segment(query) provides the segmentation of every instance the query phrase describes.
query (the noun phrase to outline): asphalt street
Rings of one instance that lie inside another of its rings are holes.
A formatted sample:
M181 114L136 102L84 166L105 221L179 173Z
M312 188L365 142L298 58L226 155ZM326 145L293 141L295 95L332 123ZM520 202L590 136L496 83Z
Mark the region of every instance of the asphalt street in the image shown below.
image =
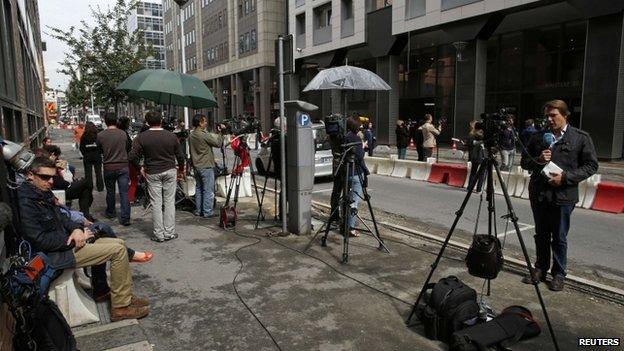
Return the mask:
M568 265L570 273L590 277L594 276L624 284L624 257L621 253L624 243L624 216L579 208L573 211L571 227L568 237ZM412 219L446 231L450 229L466 193L464 189L408 179L371 175L369 179L369 191L374 209ZM510 246L512 255L518 258L523 258L518 239L512 224L501 217L508 213L504 198L497 194L495 203L496 209L496 228L498 236L503 243ZM534 224L529 200L512 197L512 205L519 220L521 234L534 261ZM471 198L452 238L469 244L471 236L474 232L480 200L479 194L474 193ZM332 185L332 178L316 178L312 199L329 204ZM482 206L479 218L478 233L487 233L488 228L487 207L484 193ZM252 160L255 159L255 150L252 150Z

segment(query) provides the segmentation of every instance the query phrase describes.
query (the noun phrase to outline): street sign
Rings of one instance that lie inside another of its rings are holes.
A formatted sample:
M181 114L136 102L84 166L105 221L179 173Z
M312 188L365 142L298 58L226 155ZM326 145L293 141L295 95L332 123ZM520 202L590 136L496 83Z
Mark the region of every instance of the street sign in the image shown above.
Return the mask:
M298 115L298 124L301 126L309 126L311 123L311 119L309 115L304 113L302 113Z

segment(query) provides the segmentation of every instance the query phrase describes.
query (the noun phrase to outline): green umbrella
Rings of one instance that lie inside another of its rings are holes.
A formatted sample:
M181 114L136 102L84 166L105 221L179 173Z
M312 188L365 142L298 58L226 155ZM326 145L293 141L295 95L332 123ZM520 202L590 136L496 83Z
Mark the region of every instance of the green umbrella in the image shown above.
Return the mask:
M206 85L199 79L193 76L168 70L143 69L131 75L115 89L125 93L129 96L150 100L159 104L168 105L183 106L196 109L218 106L217 102L213 95Z

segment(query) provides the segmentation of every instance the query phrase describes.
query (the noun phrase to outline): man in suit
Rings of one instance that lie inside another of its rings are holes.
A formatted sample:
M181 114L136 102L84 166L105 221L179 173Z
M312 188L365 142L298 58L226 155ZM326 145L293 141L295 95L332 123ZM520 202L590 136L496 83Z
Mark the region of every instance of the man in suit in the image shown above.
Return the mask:
M544 115L547 120L549 129L534 134L521 161L522 168L532 171L529 186L529 196L535 224L536 263L534 268L522 281L527 284L536 284L540 281L546 281L546 273L550 267L553 279L548 287L554 291L563 291L567 260L567 235L570 225L570 218L578 199L578 184L597 172L598 164L594 145L589 134L568 124L569 108L563 100L551 100L544 105ZM546 174L542 170L550 161L563 170ZM552 269L550 260L552 251Z

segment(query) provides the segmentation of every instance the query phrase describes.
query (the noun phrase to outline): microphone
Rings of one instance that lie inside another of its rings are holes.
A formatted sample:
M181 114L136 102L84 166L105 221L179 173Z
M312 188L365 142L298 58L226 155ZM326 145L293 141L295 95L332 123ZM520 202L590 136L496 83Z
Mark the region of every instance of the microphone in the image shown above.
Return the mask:
M546 148L550 148L555 142L556 140L554 134L551 132L547 132L543 134L543 142L546 146Z

